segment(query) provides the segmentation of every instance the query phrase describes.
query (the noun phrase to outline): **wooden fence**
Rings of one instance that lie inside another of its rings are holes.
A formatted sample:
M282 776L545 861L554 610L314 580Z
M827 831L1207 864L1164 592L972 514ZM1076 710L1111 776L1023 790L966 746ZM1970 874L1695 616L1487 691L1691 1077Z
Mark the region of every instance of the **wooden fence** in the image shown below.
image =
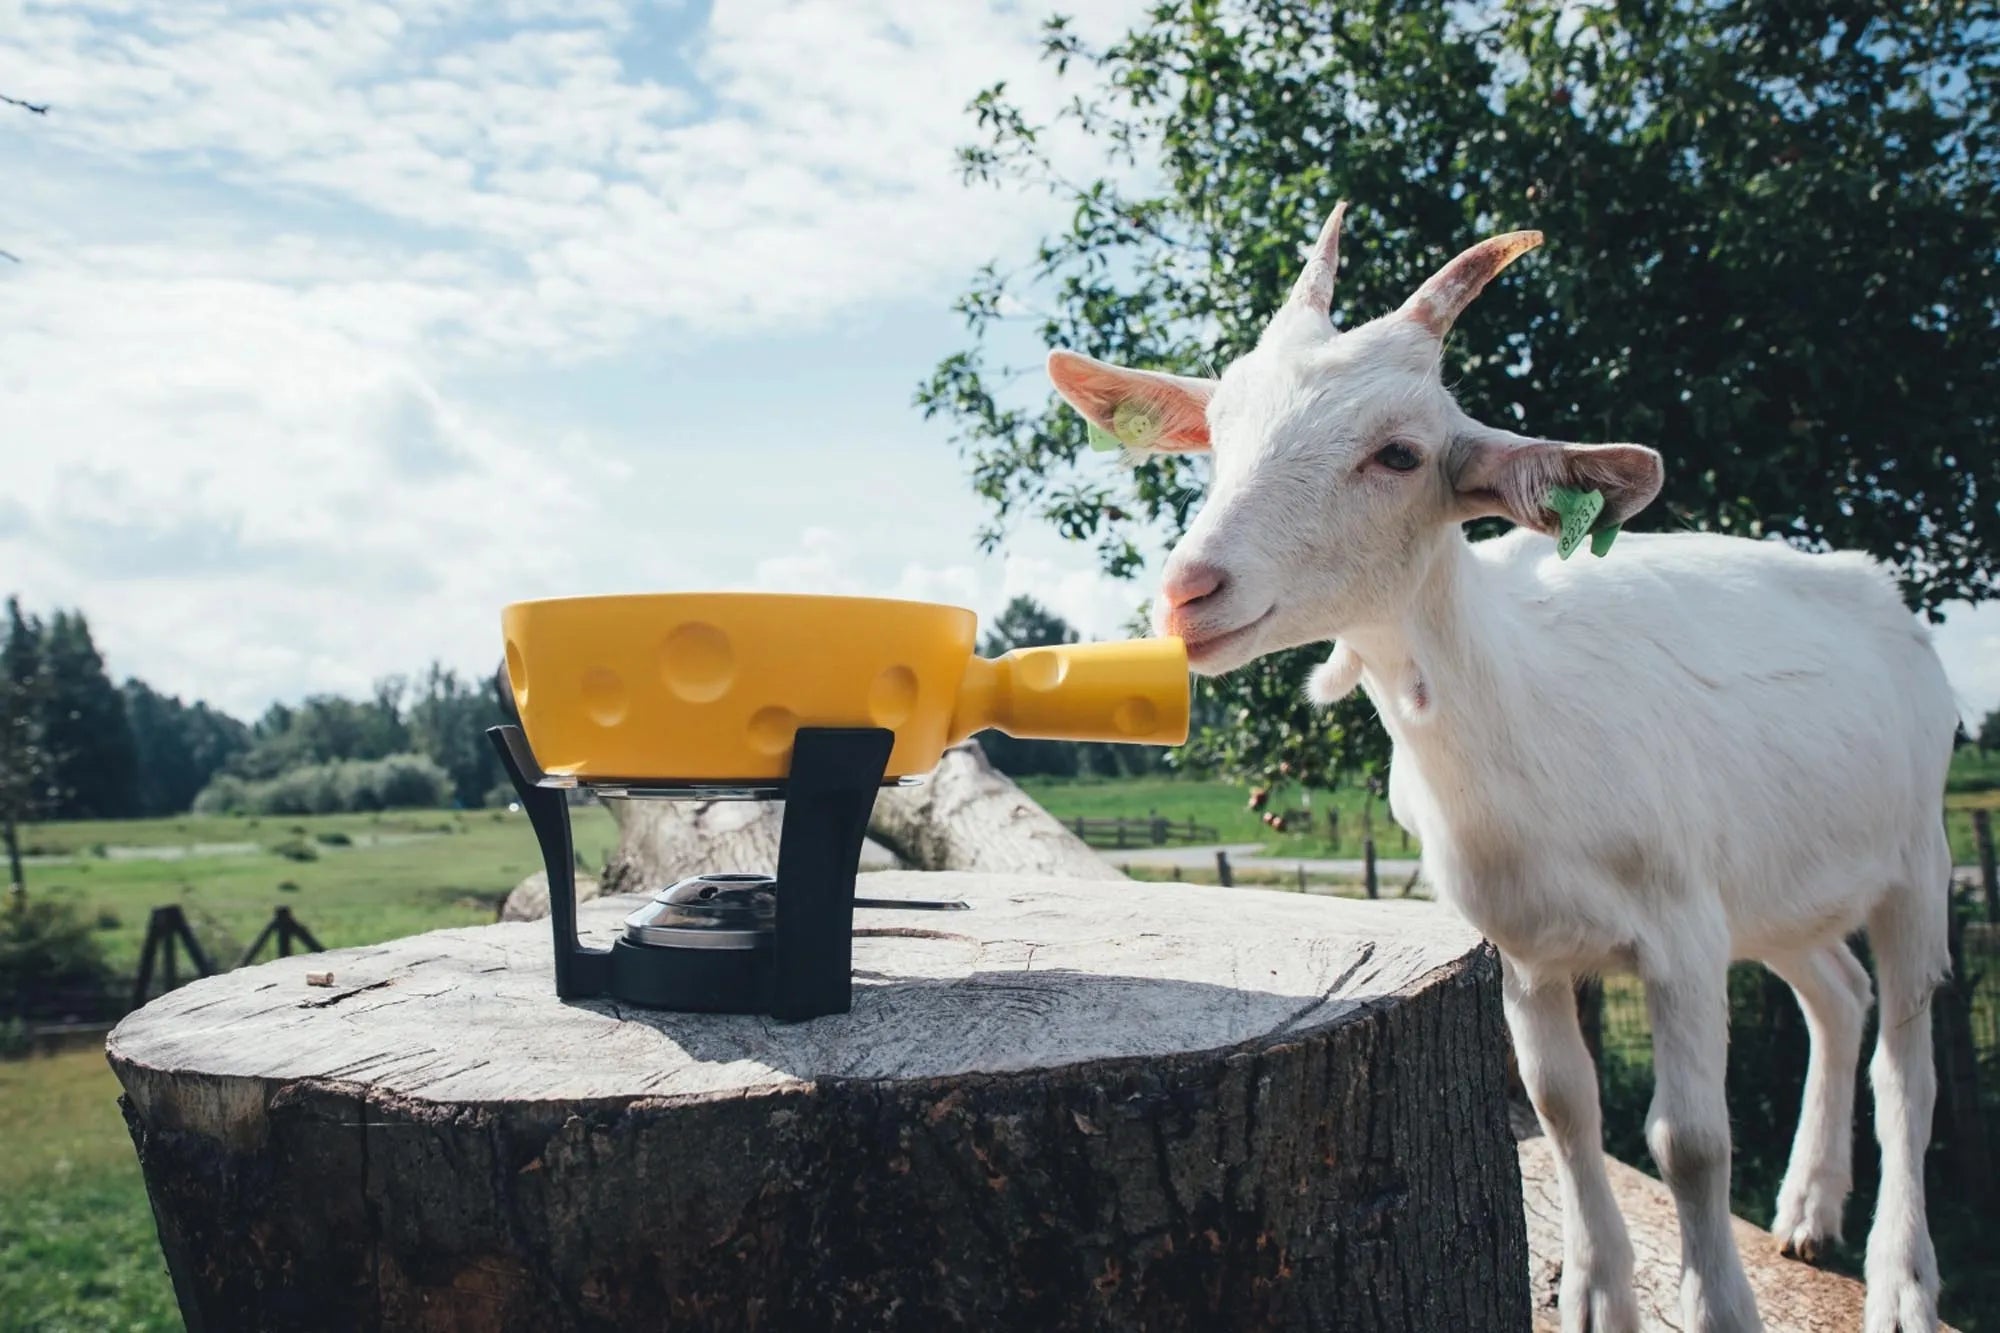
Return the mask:
M1115 817L1103 818L1077 817L1065 822L1079 837L1094 846L1124 848L1143 846L1164 846L1172 842L1209 843L1220 841L1219 831L1214 827L1196 823L1191 816L1183 821L1171 821L1155 813L1144 818Z

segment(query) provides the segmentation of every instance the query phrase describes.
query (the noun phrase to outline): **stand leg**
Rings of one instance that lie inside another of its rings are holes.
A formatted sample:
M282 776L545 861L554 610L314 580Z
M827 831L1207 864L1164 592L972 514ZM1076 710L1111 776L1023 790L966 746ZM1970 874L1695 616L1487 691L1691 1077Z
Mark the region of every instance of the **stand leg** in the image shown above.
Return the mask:
M548 885L557 993L562 998L598 996L606 990L610 975L610 952L581 946L576 931L576 902L573 853L566 793L539 785L541 772L519 727L501 724L486 731L530 819L544 859Z
M848 1012L851 1006L852 940L855 875L869 817L895 740L893 731L876 728L803 728L796 733L780 840L777 911L774 940L771 1016L784 1022Z

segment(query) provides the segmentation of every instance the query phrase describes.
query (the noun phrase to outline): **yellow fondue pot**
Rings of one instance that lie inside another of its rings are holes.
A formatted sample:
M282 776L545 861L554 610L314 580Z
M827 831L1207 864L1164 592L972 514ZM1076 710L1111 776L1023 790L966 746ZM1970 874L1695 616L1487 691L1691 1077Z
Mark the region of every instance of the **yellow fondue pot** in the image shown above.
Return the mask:
M782 779L788 773L794 733L800 727L882 727L896 733L886 777L894 779L929 773L946 747L989 727L1017 737L1176 745L1185 741L1189 723L1189 682L1184 644L1173 638L1028 648L989 660L974 655L976 614L963 608L910 601L810 595L697 593L574 597L514 603L502 611L508 679L527 741L543 772L586 782L718 783Z

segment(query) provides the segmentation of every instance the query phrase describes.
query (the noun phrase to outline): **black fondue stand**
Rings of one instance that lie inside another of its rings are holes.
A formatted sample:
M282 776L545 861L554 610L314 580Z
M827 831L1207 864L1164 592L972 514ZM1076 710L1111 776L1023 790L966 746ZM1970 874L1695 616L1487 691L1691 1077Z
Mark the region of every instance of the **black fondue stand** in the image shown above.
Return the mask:
M708 783L580 780L543 773L520 726L508 724L487 731L532 823L546 867L557 993L565 999L601 997L648 1008L707 1013L762 1013L790 1022L850 1011L852 1000L852 939L856 872L874 801L884 782L895 735L889 729L804 727L797 731L788 774L781 782ZM582 785L606 797L684 799L777 799L785 802L776 875L711 874L678 881L628 918L623 932L609 948L588 947L578 939L575 873L568 791ZM948 909L965 904L859 900L863 906Z

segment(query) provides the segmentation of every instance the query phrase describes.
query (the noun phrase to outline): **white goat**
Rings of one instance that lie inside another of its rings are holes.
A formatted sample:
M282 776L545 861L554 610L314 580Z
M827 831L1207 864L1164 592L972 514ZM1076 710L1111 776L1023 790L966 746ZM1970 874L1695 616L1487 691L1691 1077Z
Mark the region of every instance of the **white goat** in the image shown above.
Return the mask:
M1389 790L1393 817L1421 839L1428 879L1503 955L1505 1009L1525 1084L1556 1151L1564 1206L1563 1329L1616 1333L1636 1327L1631 1246L1604 1171L1595 1073L1580 1035L1571 985L1578 976L1628 969L1644 980L1657 1072L1647 1140L1678 1207L1682 1242L1681 1302L1688 1330L1750 1330L1761 1325L1729 1227L1730 1128L1724 1100L1728 966L1734 958L1762 960L1796 991L1811 1037L1804 1105L1774 1224L1786 1252L1809 1261L1838 1235L1851 1177L1849 1124L1869 979L1844 939L1865 924L1878 965L1881 1034L1871 1068L1883 1170L1866 1262L1868 1333L1932 1331L1938 1281L1925 1214L1922 1164L1934 1103L1928 999L1945 973L1949 860L1941 805L1957 710L1930 641L1881 566L1858 553L1806 554L1772 542L1700 534L1624 535L1604 558L1556 556L1549 487L1601 490L1608 524L1644 509L1662 485L1660 455L1639 445L1578 445L1528 438L1472 421L1439 380L1440 347L1455 318L1504 265L1542 240L1532 231L1494 237L1457 256L1394 313L1338 334L1329 319L1343 206L1331 216L1290 296L1253 349L1211 381L1119 368L1059 350L1048 369L1062 396L1104 430L1143 428L1152 451L1213 451L1213 487L1165 569L1155 626L1184 639L1197 672L1220 674L1280 648L1337 640L1311 691L1323 703L1361 683L1395 743ZM1468 544L1461 523L1495 514L1519 526L1501 539Z

